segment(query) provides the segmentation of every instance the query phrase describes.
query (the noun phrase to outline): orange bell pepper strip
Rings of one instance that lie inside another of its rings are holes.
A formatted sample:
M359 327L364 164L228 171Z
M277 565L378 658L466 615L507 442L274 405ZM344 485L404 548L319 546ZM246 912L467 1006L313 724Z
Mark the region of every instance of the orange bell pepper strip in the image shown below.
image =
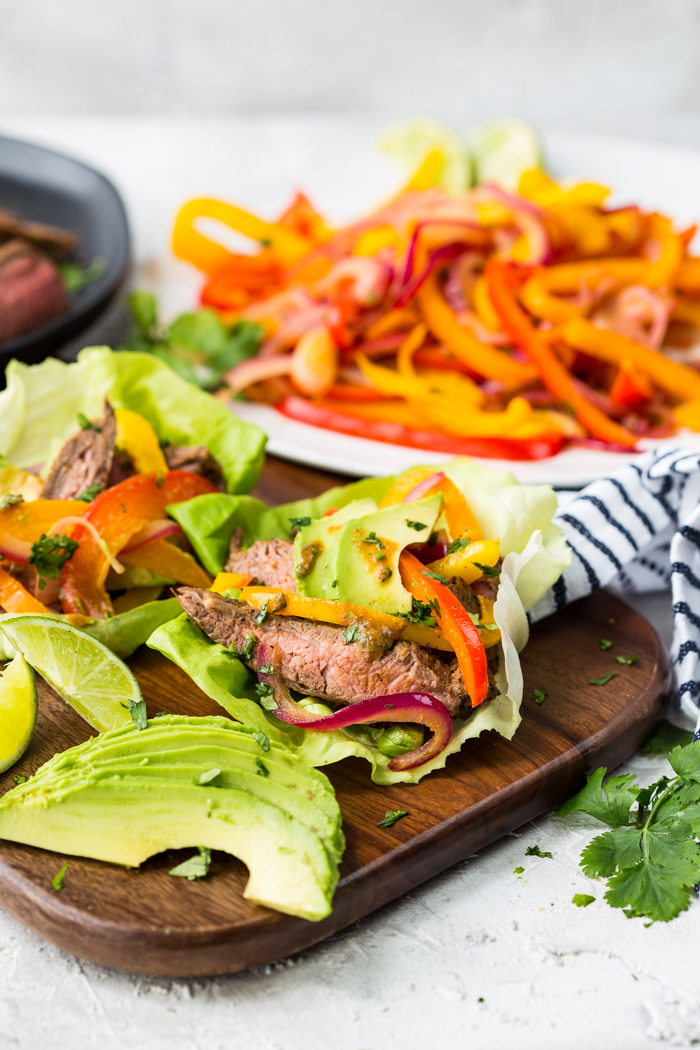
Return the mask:
M680 291L689 294L696 294L700 292L700 257L693 257L689 256L682 260L675 275L674 285Z
M663 286L671 287L684 255L684 249L681 239L672 229L671 220L664 216L655 213L649 216L647 233L651 239L659 244L660 248L659 258L649 266L644 280L645 284L652 288Z
M675 296L675 302L676 304L671 314L671 320L686 324L689 324L696 328L700 328L700 300L688 298L684 296Z
M577 389L570 375L551 349L548 342L534 326L530 319L517 302L515 293L520 280L512 265L492 258L487 264L486 273L491 298L500 316L505 330L513 340L532 360L545 384L560 404L571 409L578 420L596 439L635 448L637 439L630 431L615 423L603 412L588 401ZM569 324L581 324L580 319Z
M278 223L290 228L303 237L309 240L315 245L326 243L333 235L333 230L328 227L320 214L303 193L297 192L292 202L279 218Z
M629 359L639 371L649 377L655 385L680 401L700 400L700 376L696 371L615 332L598 328L585 319L574 319L567 323L562 332L564 342L592 356L614 364L619 364L625 359Z
M196 563L193 557L165 539L158 539L128 553L120 555L120 560L126 564L148 569L157 575L172 579L181 584L205 589L211 587L212 577Z
M0 567L0 608L7 612L20 613L46 614L47 610L45 605L32 596L20 582Z
M48 535L53 525L67 517L85 516L91 504L76 500L36 500L31 502L16 504L0 511L0 531L14 538L31 544L35 542L44 534Z
M637 370L630 358L623 358L610 392L610 398L615 403L635 409L639 408L653 397L655 392L645 375Z
M423 492L421 498L425 498L440 493L444 496L443 512L450 534L452 540L468 535L472 540L481 540L482 536L481 528L472 510L463 494L446 475L437 480L430 488Z
M240 589L248 585L252 577L250 574L242 574L225 572L218 573L210 587L210 590L215 593L222 594L231 589Z
M138 474L102 492L90 505L85 516L97 530L111 553L115 556L125 547L129 540L149 522L162 519L169 504L185 501L199 495L218 491L212 483L199 475L182 471L170 471L159 474ZM78 613L102 620L112 614L112 607L104 585L109 565L106 555L87 530L75 525L71 537L79 541L79 547L61 571L60 586L64 613Z
M488 692L488 677L485 650L478 631L468 613L446 585L424 574L431 571L407 551L403 551L398 561L403 585L413 597L423 602L437 601L440 612L436 616L439 627L454 649L467 692L474 708L485 700Z
M479 540L462 549L449 554L427 566L430 570L448 578L456 576L462 579L465 583L470 584L483 576L483 569L478 566L492 567L496 565L500 556L500 548L499 541L487 540Z
M234 255L220 244L198 232L194 226L195 221L202 217L217 219L243 235L266 245L277 257L285 268L301 260L313 247L313 243L286 225L279 223L269 223L233 205L213 199L195 199L184 205L176 217L172 238L173 254L212 276L230 263Z
M525 386L536 380L537 372L532 366L513 359L506 354L490 346L480 343L471 330L459 325L453 311L442 295L435 274L431 274L417 293L419 304L425 320L436 339L447 347L455 356L468 365L476 374L503 382L507 386L513 388Z

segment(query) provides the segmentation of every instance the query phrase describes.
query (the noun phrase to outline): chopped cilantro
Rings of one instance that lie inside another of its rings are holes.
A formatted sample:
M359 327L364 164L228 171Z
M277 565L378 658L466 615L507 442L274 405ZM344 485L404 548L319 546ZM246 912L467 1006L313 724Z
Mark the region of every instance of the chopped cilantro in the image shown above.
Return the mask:
M155 483L157 488L162 489L165 483L165 479L163 470L160 470L157 475Z
M575 894L572 898L572 903L578 907L586 907L592 903L597 899L593 896L588 894Z
M270 599L267 599L262 605L260 609L256 614L254 618L256 623L260 626L265 620L267 616L270 603Z
M272 687L266 683L257 683L254 688L258 696L261 707L268 711L273 711L277 710L279 705L275 701Z
M292 529L299 529L306 526L310 525L312 519L308 516L303 516L301 517L293 517L289 519Z
M5 493L0 499L0 510L4 510L24 502L24 499L22 495L11 493Z
M599 678L588 679L589 684L600 686L606 685L618 672L611 672L606 675Z
M196 879L206 877L211 863L211 850L206 847L198 847L198 853L169 871L170 876L184 877L191 881Z
M65 874L69 867L69 863L65 863L51 881L51 884L56 893L62 890L64 886L64 880Z
M358 636L359 629L357 624L353 624L347 628L342 632L345 644L349 644L357 640Z
M452 541L447 548L447 553L452 554L469 546L471 541L469 537L461 537Z
M539 705L543 704L548 695L546 692L538 688L534 688L533 691L532 700Z
M32 544L31 551L28 557L28 562L36 567L39 578L39 590L43 589L46 579L57 579L66 561L70 559L79 545L77 541L65 536L49 536L42 534L40 538Z
M336 588L338 584L338 580L336 579L334 579L331 584L332 588Z
M258 673L268 675L274 674L274 667L271 662L262 665L257 668Z
M256 731L253 735L253 737L260 746L264 753L270 751L270 743L269 739L265 733L261 731Z
M14 775L13 780L16 785L20 785L26 783L27 777L23 775Z
M82 412L77 412L77 418L79 425L82 430L91 430L102 434L102 428L98 425L94 423Z
M553 853L546 851L542 851L538 845L534 845L526 848L525 855L528 856L536 856L536 857L553 859Z
M472 562L476 567L481 570L484 576L492 578L500 577L500 569L475 562Z
M426 577L437 581L443 584L447 584L447 579L443 575L424 569L421 574Z
M257 775L261 775L265 777L269 777L269 769L262 760L262 759L257 756L255 758L255 764L257 768Z
M521 866L519 866L515 868L513 873L517 874L519 875L523 873L525 869Z
M388 709L394 709L396 705L392 704L388 704L388 703L383 706Z
M408 527L417 531L421 531L427 528L428 526L421 522L409 520L407 518L406 523Z
M615 658L619 665L624 665L632 666L637 663L639 658L638 654L634 653L628 658L618 654Z
M167 717L171 715L172 713L168 711L159 711L152 717L154 718Z
M387 811L384 818L377 823L377 827L384 828L390 828L399 820L409 814L409 811L396 810L398 811Z
M148 725L146 702L142 699L137 701L130 700L128 706L128 710L134 724L139 731L147 729Z
M102 490L102 488L99 483L95 482L89 486L81 494L76 497L77 500L83 501L89 503L93 501Z
M474 625L478 628L490 631L500 630L494 622L486 623L481 623L477 614L467 612Z
M375 532L373 531L368 534L368 536L361 541L365 543L375 544L380 551L384 547L381 539L377 537Z
M229 651L233 655L239 659L244 660L250 660L256 641L255 637L252 634L247 636L245 644L239 651L231 647Z
M601 639L599 645L600 649L603 651L607 651L612 648L614 643L608 639Z
M604 780L606 769L601 767L588 777L586 786L558 811L561 816L583 811L608 825L611 830L595 837L582 852L581 865L588 878L601 877L608 880L605 898L611 906L623 909L627 918L644 917L653 921L668 921L687 909L694 886L700 881L700 855L696 841L700 833L700 742L674 748L667 758L676 775L671 778L664 776L645 789L636 784L634 775L621 775Z
M214 767L203 772L193 779L195 784L199 786L204 786L209 784L218 778L222 771L219 767Z

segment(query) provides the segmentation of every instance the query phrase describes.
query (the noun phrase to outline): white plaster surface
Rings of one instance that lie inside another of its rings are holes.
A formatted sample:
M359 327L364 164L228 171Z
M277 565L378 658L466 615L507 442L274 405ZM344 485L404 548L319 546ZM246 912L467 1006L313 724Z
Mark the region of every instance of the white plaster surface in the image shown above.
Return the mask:
M79 962L41 941L0 910L0 1048L27 1050L122 1050L318 1050L330 1046L339 1050L422 1050L426 1047L520 1050L635 1050L655 1045L690 1046L700 1041L700 908L696 903L676 921L644 928L642 920L629 920L602 902L604 887L583 877L578 866L579 853L593 833L583 823L547 816L472 858L328 942L292 960L233 977L191 982L131 977ZM190 150L173 151L173 128L157 121L4 117L0 130L48 142L97 162L116 178L131 209L141 275L155 266L158 287L173 289L171 308L187 302L196 288L188 274L166 262L167 232L174 205L188 193L236 193L251 205L281 206L291 178L308 173L332 214L348 212L348 165L358 208L388 191L396 175L361 149L369 125L278 121L266 124L266 141L276 146L268 173L252 162L231 167L231 125L206 122L191 126ZM637 602L668 637L671 602L659 594ZM623 767L649 782L667 769L665 762L637 755ZM585 910L571 905L573 893L591 893L598 899ZM525 858L525 847L536 844L554 854L553 859ZM260 140L255 121L242 140L247 149ZM182 188L183 171L201 179ZM526 868L520 879L513 868Z

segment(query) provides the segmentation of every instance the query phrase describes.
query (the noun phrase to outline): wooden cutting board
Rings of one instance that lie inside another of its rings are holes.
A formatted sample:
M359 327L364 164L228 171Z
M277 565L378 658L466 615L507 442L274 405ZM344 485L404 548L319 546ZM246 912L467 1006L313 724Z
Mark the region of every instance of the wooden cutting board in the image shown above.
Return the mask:
M331 916L319 924L292 918L249 903L241 897L248 875L241 861L215 852L208 878L193 882L168 876L168 871L193 851L168 851L134 870L4 842L0 843L0 903L35 932L69 952L107 966L154 975L177 977L225 974L280 959L317 943L562 802L582 786L586 774L603 764L613 769L645 740L664 715L670 672L666 651L651 625L620 599L601 592L536 625L521 657L525 680L523 721L511 743L492 732L468 743L440 770L414 786L381 787L371 783L368 763L353 758L326 769L339 798L347 846ZM142 648L130 662L142 686L150 716L161 710L200 715L223 712L177 668L160 655ZM21 762L0 777L0 795L13 786L13 774L31 775L52 755L87 739L90 728L42 682L37 731ZM344 479L269 459L255 494L272 504L314 494ZM387 830L376 826L388 810L409 810L409 815ZM62 892L53 891L50 881L67 860L69 864ZM634 667L619 667L613 656L636 652L641 659ZM614 669L617 677L603 687L588 683ZM536 687L548 694L540 706L531 697ZM602 636L614 641L613 651L600 652Z

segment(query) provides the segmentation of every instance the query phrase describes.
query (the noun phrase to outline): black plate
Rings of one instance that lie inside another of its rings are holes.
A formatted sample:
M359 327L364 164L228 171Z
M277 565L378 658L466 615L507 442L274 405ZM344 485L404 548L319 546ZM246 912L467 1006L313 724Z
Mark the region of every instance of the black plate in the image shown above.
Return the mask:
M48 223L75 231L80 239L74 260L85 267L98 257L104 261L104 268L100 276L73 298L70 310L56 319L13 340L0 344L0 378L9 359L15 357L30 363L41 361L68 340L75 337L104 311L126 278L130 257L130 237L124 206L114 186L101 174L83 163L62 154L27 143L0 136L0 207L19 213L25 219Z

